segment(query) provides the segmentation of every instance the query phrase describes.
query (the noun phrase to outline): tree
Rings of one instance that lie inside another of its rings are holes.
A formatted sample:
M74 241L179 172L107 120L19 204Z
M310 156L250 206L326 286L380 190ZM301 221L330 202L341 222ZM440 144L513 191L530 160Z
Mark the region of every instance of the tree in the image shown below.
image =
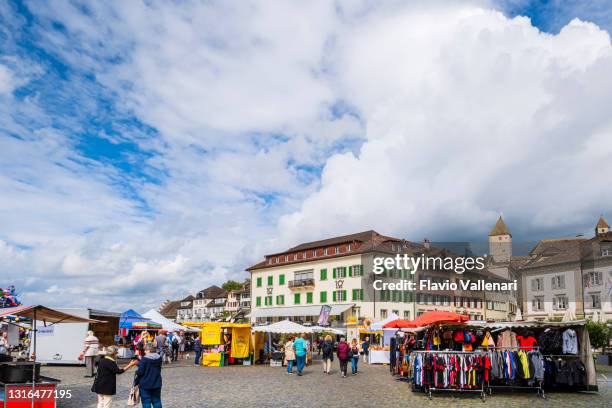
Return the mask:
M597 323L590 320L587 323L587 329L589 333L590 343L593 348L598 349L607 346L609 342L611 333L607 323Z
M225 291L237 290L241 289L243 286L242 284L233 280L229 280L223 284L222 287Z

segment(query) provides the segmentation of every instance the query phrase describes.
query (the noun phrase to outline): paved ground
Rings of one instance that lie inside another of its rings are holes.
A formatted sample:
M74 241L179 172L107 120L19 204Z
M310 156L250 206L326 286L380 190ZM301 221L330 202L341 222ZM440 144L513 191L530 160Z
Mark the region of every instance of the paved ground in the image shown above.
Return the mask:
M468 394L453 396L446 394L435 395L431 401L424 394L411 392L407 383L394 380L389 374L387 366L361 366L362 373L340 379L336 364L333 375L323 375L320 363L316 362L314 366L308 367L304 376L287 375L283 369L264 366L211 368L190 366L185 363L167 367L163 371L164 386L162 396L164 407L188 408L193 407L338 407L390 407L407 406L430 407L457 407L478 406L482 404L476 395ZM493 395L486 400L489 407L566 407L579 408L612 407L612 369L603 366L600 370L600 393L550 393L547 400L539 399L535 393L514 393ZM43 367L43 374L62 379L61 389L71 389L73 398L59 402L58 407L90 408L96 406L96 395L90 392L91 380L82 377L84 369L71 367ZM119 377L115 407L125 406L133 371Z

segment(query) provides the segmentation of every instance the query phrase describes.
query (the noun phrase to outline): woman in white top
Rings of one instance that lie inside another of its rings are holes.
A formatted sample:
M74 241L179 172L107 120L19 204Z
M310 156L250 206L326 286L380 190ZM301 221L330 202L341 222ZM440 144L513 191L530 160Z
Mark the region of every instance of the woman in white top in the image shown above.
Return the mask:
M95 359L98 355L99 349L99 342L98 337L94 336L94 332L90 330L87 332L84 343L84 348L81 354L84 357L86 366L86 373L85 377L93 377L95 373Z

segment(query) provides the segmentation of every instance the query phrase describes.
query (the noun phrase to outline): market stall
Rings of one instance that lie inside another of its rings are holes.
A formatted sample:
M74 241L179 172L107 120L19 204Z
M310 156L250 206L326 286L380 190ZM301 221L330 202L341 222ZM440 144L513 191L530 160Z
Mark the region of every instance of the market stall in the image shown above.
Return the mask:
M199 329L193 327L185 326L173 322L165 317L155 310L152 309L141 315L146 318L161 325L162 329L168 332L181 332L179 331L187 332L191 332L196 333L200 331Z
M419 320L390 322L387 326L395 326L398 332L391 346L392 373L411 377L414 390L425 391L431 398L432 392L438 391L479 393L482 398L500 391L532 390L544 398L546 391L554 390L573 391L597 391L595 368L585 321L553 322L525 321L513 322L494 322L470 321L465 317L450 318L432 314Z
M305 333L306 334L312 334L314 330L310 327L301 325L297 323L288 320L284 320L279 322L263 326L256 326L252 328L252 331L255 336L260 333L265 333L268 337L267 341L269 358L271 366L282 366L284 355L281 344L277 351L272 348L272 335L287 334L293 334L297 335ZM309 350L309 358L312 359L311 350ZM257 349L255 349L253 354L257 355ZM254 340L254 345L257 344ZM264 351L265 349L265 342L264 344Z
M119 321L119 334L122 339L119 348L119 358L130 358L134 355L133 342L135 339L136 341L139 334L144 331L158 331L162 329L162 325L147 318L141 315L133 309L128 309L121 314Z
M5 405L9 403L35 407L40 408L54 408L56 404L55 393L57 384L61 381L40 375L40 364L36 359L37 345L37 334L40 329L50 327L59 323L102 323L99 321L69 314L40 305L32 306L22 306L11 308L4 308L0 310L0 318L5 318L9 316L15 316L28 319L31 323L31 338L29 354L31 357L30 361L16 362L12 361L1 363L0 394L0 403Z
M221 366L239 363L245 365L250 365L251 325L247 324L224 322L204 322L200 324L200 338L203 349L202 356L201 365L206 366Z

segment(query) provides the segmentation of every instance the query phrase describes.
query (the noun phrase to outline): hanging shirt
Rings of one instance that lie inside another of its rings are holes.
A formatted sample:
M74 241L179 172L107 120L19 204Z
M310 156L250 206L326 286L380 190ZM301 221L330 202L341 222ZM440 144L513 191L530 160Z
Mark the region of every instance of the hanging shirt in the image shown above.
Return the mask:
M533 336L529 336L525 337L519 335L517 338L518 343L521 348L522 349L528 351L532 351L533 347L537 345L537 341Z

